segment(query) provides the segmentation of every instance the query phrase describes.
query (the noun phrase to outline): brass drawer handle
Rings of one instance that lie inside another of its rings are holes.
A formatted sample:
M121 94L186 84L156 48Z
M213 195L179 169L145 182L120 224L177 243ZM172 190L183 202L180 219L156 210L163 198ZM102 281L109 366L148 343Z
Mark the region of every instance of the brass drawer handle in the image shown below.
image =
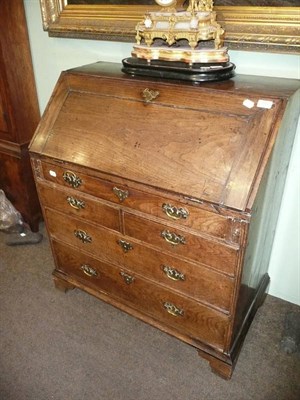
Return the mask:
M146 103L149 103L154 100L158 97L160 93L156 90L152 90L148 88L145 88L142 93L142 96Z
M124 280L127 285L128 285L134 282L135 278L133 276L129 275L124 272L120 272L120 274Z
M126 240L119 239L117 242L122 248L125 253L129 252L128 251L133 249L133 247L130 243L125 241Z
M163 271L168 278L175 281L185 281L185 275L179 271L169 266L165 265L162 266L163 270Z
M80 268L84 273L85 274L90 277L96 277L98 276L98 272L93 268L89 265L88 264L84 264L80 266Z
M85 231L81 230L74 230L74 233L75 237L82 241L84 243L91 243L92 241L91 235L90 237Z
M178 235L168 230L165 230L161 232L161 236L169 243L173 245L184 244L186 243L186 240L184 236Z
M81 200L75 198L71 196L68 196L67 199L68 204L73 208L77 210L84 209L85 207L85 202Z
M82 183L81 177L80 179L74 172L70 171L66 171L63 173L63 177L64 181L74 188L78 188Z
M184 310L179 308L173 304L168 302L165 302L163 305L167 312L172 315L176 317L185 315L184 314Z
M176 207L166 203L165 202L162 206L163 212L169 217L173 219L177 220L181 218L183 219L187 219L189 215L189 211L186 209L181 207L179 208Z
M118 197L120 202L122 202L129 196L129 192L127 190L123 190L116 187L113 187L113 193Z

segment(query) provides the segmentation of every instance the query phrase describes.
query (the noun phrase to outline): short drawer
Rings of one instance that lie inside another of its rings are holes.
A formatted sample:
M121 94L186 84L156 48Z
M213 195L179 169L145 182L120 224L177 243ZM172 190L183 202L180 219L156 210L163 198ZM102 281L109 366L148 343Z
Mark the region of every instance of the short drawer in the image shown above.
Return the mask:
M61 189L56 186L55 189L51 186L40 183L37 186L40 199L43 206L57 210L76 217L100 224L111 229L119 231L120 229L120 225L119 208L102 203L94 198L89 197L70 189Z
M106 261L111 262L111 260L118 264L123 265L124 251L122 247L118 244L118 240L124 236L108 229L88 223L83 220L73 218L52 210L45 208L45 214L47 226L51 237L59 241L61 241L71 245L85 252L89 253Z
M42 162L42 166L44 178L47 180L69 188L73 188L77 191L87 193L102 199L110 201L123 207L127 207L133 209L170 221L175 221L180 225L196 229L204 233L223 239L231 238L232 219L212 211L208 211L199 207L192 206L184 202L172 200L167 196L159 196L134 189L126 185L116 184L112 182L90 176L65 167L50 164Z
M183 226L195 229L209 235L224 239L230 238L232 225L232 219L226 217L216 213L212 212L178 201L176 201L167 197L162 197L130 189L128 191L128 198L125 200L123 205L170 222L175 222L179 226Z
M178 228L174 228L127 213L124 215L125 235L138 239L158 248L163 251L167 251L173 255L180 257L185 257L192 260L214 268L220 271L234 275L236 269L238 250L236 247L217 242L182 230Z
M110 296L120 299L123 303L144 314L150 316L166 325L171 327L184 334L192 337L220 350L224 349L226 336L229 325L229 319L223 314L157 285L138 276L132 275L129 271L100 262L92 257L83 254L76 250L72 249L58 243L53 242L57 265L57 269L78 279L87 286L92 287Z

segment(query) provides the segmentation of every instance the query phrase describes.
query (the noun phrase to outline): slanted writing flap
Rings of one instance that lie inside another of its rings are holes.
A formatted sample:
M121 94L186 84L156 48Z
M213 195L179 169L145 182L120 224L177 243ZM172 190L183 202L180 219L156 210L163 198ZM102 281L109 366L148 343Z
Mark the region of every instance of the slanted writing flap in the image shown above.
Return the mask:
M248 197L254 184L258 168L264 155L281 102L280 100L271 100L271 109L256 106L259 99L254 99L252 108L243 105L244 96L222 92L202 90L198 87L179 90L177 85L155 85L160 94L157 100L146 104L135 86L127 84L127 89L120 94L110 81L95 77L93 86L96 90L82 91L72 89L63 97L56 117L48 128L48 135L43 134L46 139L42 149L43 155L73 163L162 189L242 210L246 207ZM106 91L106 84L110 89Z

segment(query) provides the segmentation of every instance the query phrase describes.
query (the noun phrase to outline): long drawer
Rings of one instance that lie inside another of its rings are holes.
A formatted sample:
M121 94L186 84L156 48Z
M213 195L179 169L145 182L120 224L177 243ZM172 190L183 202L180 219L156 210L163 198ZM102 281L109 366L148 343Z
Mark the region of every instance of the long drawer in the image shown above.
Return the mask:
M157 196L151 193L140 191L124 185L115 183L87 175L81 172L77 172L73 167L69 168L43 162L42 167L44 178L48 181L58 184L65 187L72 188L79 192L84 192L119 205L143 212L169 221L175 221L180 225L196 229L206 234L223 239L231 238L232 219L212 211L208 211L199 207L192 206L170 198Z
M226 336L229 324L229 320L227 316L215 310L208 308L203 305L144 279L139 276L132 275L127 270L110 265L99 261L90 256L84 254L79 251L57 242L53 241L53 245L56 257L57 269L71 276L90 287L92 286L102 292L121 300L124 303L144 314L148 315L161 322L179 331L218 349L222 351L225 345Z
M62 214L46 209L45 213L47 220L48 228L52 237L59 241L69 244L102 260L125 268L141 276L152 280L171 289L222 310L228 313L231 305L235 281L230 277L205 267L201 265L183 261L164 252L158 251L130 238L104 228L92 225L81 220L69 217L68 218ZM76 236L76 232L84 232L87 236L86 241L82 238Z

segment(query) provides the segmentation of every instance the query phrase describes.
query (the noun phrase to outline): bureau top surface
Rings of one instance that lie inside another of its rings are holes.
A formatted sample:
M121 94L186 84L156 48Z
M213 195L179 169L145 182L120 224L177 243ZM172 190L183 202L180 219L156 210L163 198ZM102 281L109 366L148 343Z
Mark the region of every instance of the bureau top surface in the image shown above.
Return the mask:
M254 77L237 78L230 81L197 85L175 81L131 77L122 73L119 64L98 63L62 73L30 146L31 153L79 165L156 188L245 211L249 209L249 200L257 188L271 152L287 101L297 89L299 82L288 80L263 80L264 84ZM150 100L145 90L154 95Z

